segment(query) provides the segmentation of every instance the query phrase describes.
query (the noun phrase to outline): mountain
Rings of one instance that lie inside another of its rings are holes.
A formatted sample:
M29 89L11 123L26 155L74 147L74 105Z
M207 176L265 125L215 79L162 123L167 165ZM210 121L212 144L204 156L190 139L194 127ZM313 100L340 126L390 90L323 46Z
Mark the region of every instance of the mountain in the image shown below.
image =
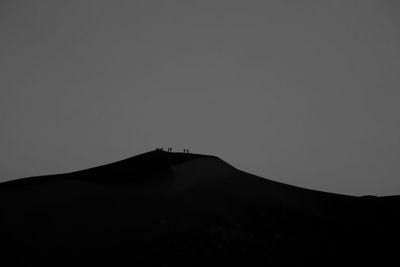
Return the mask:
M0 183L0 261L5 266L19 265L30 266L68 266L106 264L110 266L128 265L147 266L195 266L240 264L247 266L326 266L374 264L384 266L397 259L397 244L400 239L400 196L380 197L369 196L356 197L309 190L261 178L236 169L217 157L185 153L173 153L156 150L114 163L72 173L26 178Z

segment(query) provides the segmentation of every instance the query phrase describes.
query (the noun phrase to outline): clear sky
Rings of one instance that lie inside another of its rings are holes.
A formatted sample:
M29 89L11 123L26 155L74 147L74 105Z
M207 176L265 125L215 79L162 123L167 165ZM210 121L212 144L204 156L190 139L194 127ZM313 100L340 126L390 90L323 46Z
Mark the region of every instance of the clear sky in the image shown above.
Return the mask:
M205 1L113 1L2 0L0 6L0 181L30 176L72 171L109 163L163 146L181 150L187 147L193 152L216 155L238 168L273 180L313 189L353 195L385 195L400 194L400 6L397 1L344 0L340 1L249 1L219 0Z

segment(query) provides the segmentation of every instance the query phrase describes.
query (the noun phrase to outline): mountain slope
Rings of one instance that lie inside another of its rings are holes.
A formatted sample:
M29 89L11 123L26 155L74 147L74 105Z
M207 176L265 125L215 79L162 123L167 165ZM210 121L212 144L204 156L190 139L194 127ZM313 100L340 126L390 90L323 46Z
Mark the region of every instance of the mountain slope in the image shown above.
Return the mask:
M388 242L395 240L400 236L397 228L399 203L398 198L353 197L304 189L260 178L236 169L217 157L182 153L172 153L154 151L131 158L103 166L66 174L21 179L0 184L0 251L3 262L25 265L50 265L67 266L79 264L107 264L111 265L134 264L153 266L232 264L287 266L331 266L350 263L382 263L395 254L394 249Z

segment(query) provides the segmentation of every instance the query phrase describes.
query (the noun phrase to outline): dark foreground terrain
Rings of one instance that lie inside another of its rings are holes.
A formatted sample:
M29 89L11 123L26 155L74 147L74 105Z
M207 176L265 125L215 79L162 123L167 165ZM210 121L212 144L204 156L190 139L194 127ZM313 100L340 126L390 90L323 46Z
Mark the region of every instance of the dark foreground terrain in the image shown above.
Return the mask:
M233 265L252 266L361 266L365 264L388 267L391 260L398 261L398 248L400 240L400 197L354 197L314 191L283 184L254 176L238 170L216 157L183 153L173 153L153 151L115 163L72 173L21 179L0 184L0 265L5 266L19 265L38 266L70 266L106 264L112 266L125 264L135 266L225 266Z

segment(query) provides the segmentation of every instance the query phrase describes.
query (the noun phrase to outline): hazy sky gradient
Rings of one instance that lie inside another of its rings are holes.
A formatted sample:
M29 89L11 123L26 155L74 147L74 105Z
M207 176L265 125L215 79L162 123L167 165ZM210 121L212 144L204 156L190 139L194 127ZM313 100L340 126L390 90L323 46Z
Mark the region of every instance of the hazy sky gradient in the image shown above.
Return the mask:
M308 188L353 195L385 195L400 194L400 11L398 1L248 1L114 1L6 1L0 1L0 176L2 181L29 176L73 171L115 161L151 150L158 146L172 146L176 151L188 147L192 152L217 155L238 168L271 179Z

